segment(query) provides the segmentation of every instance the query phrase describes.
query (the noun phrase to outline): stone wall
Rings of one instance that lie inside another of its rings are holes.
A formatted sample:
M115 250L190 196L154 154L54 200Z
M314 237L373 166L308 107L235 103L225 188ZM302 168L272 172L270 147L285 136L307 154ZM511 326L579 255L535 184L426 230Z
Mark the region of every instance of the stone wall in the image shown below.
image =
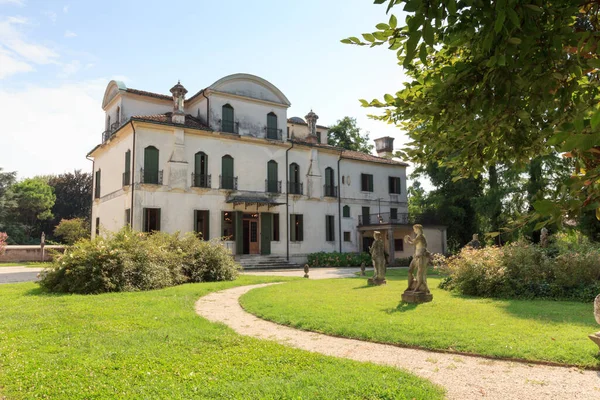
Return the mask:
M40 245L8 245L3 255L0 255L0 262L32 262L42 261L42 251ZM54 245L46 245L44 249L44 261L51 261L50 249L51 250L62 252L64 251L64 246Z

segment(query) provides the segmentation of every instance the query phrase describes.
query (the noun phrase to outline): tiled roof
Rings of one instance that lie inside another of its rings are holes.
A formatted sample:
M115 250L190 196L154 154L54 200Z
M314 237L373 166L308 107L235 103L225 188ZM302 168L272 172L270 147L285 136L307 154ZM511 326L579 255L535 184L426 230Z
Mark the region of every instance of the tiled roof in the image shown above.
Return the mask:
M160 124L179 125L173 123L171 118L173 113L168 112L164 114L148 115L141 115L133 116L132 119L142 121L153 122L162 123ZM185 122L184 126L191 128L205 130L211 130L210 128L197 118L189 114L185 115Z
M156 98L164 100L172 100L173 98L172 96L168 95L160 94L146 91L129 88L126 89L127 92L139 95Z
M297 125L309 125L305 122L301 122L297 120L294 120L293 117L292 118L288 118L287 121L289 123ZM328 129L330 129L326 126L320 125L316 125L317 128Z
M362 161L393 165L406 166L410 165L404 162L386 158L376 156L356 151L348 150L343 149L342 154L342 158L347 159L352 159ZM337 151L341 150L340 148L326 144L316 143L312 143L307 141L303 139L294 138L292 141L299 144L322 148L327 149L337 150Z
M194 100L197 97L201 95L204 91L204 89L203 89L199 91L193 95L188 99L186 99L186 102L190 102Z

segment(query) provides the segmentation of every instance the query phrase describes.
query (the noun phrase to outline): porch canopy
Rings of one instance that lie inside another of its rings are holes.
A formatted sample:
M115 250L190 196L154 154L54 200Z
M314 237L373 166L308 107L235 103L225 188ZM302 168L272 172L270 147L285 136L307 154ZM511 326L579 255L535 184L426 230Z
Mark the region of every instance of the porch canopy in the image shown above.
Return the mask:
M229 197L226 201L226 203L233 204L234 207L239 205L243 205L247 209L252 206L260 207L261 206L266 206L269 208L281 205L286 203L277 201L274 197L271 197L261 193L254 194L250 194L246 193L246 194L237 195Z

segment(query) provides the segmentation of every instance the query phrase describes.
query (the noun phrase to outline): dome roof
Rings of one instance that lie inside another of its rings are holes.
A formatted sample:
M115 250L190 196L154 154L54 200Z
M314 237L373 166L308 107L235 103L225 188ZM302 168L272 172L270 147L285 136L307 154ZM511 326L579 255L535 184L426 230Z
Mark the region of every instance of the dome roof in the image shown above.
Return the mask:
M306 123L302 118L298 117L294 116L296 117L292 117L288 120L292 123L297 123L306 124Z

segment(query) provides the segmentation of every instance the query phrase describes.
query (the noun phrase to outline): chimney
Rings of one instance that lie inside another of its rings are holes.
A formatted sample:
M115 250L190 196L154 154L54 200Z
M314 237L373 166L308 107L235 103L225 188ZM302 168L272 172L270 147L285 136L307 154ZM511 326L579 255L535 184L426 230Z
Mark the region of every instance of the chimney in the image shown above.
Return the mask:
M308 135L306 139L307 142L316 144L318 141L318 139L316 131L316 122L319 117L311 110L305 117L306 122L308 126Z
M173 96L174 103L174 107L172 115L172 122L176 124L184 124L185 122L184 102L186 93L188 92L183 85L180 84L179 80L178 83L173 87L170 90Z
M395 138L387 136L375 139L376 150L379 157L388 158L392 158L394 150L393 143Z

